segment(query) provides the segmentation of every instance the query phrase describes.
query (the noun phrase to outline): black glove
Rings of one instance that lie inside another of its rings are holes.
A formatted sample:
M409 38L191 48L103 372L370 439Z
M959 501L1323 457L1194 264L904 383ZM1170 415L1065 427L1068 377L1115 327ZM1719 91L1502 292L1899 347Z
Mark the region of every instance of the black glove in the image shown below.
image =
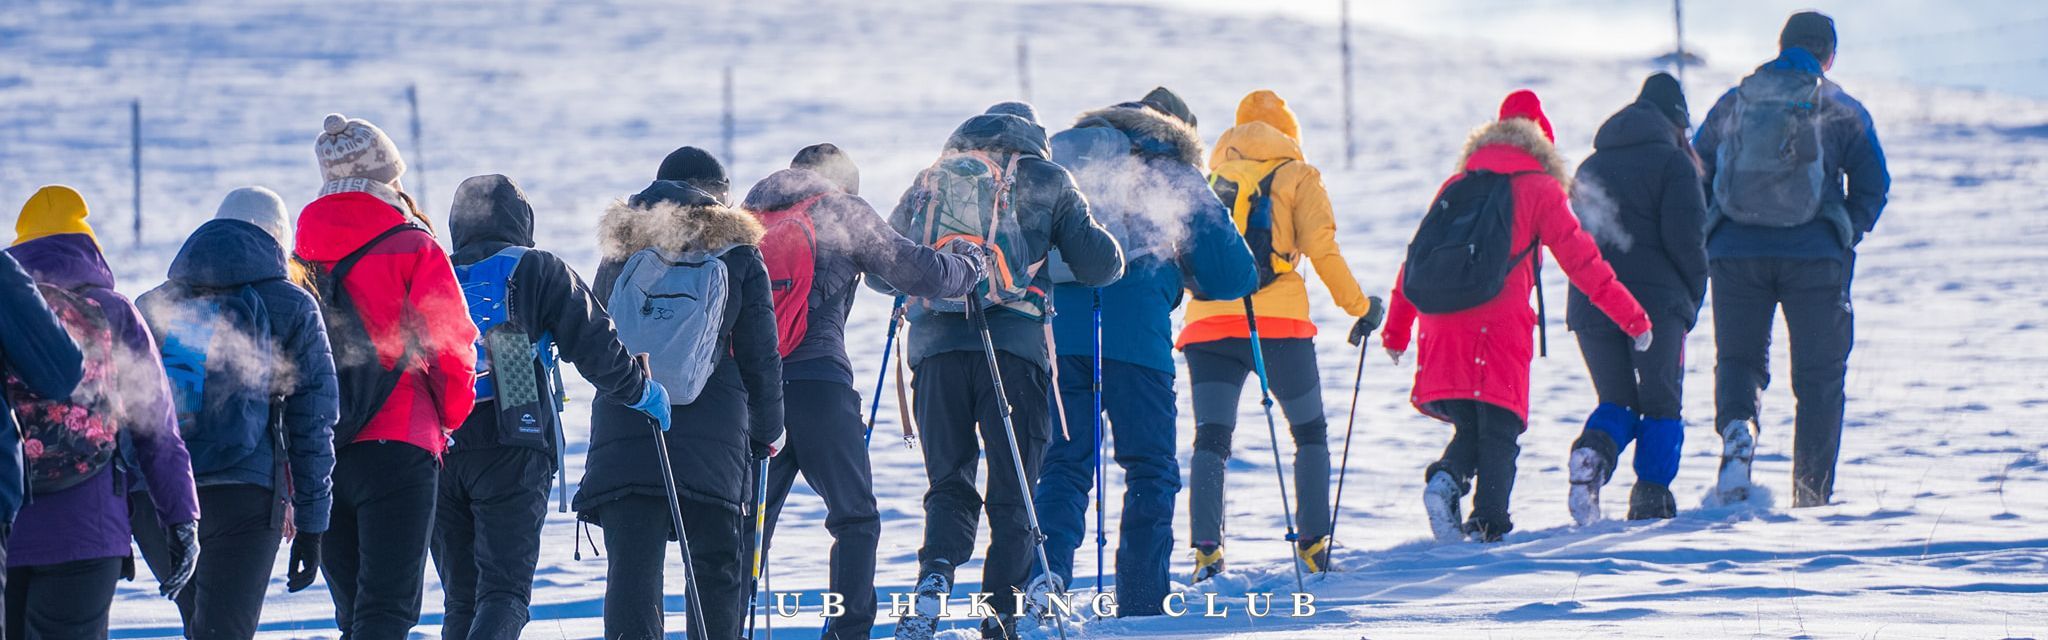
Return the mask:
M169 550L172 570L168 576L159 576L160 594L168 598L175 599L189 584L194 574L200 551L198 536L198 522L193 521L173 525L169 531Z
M1369 309L1353 326L1347 339L1348 343L1353 346L1360 346L1372 332L1378 329L1384 321L1385 309L1383 300L1376 296L1368 296Z
M287 577L287 592L297 592L305 589L313 583L318 574L321 557L321 547L322 533L307 533L302 531L293 539L290 550Z

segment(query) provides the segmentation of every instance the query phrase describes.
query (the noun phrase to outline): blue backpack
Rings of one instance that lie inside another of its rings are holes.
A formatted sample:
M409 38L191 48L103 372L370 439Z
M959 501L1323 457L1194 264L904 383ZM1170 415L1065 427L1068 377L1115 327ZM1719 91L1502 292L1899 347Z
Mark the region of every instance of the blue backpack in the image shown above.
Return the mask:
M550 334L535 336L514 318L508 303L517 266L529 250L514 245L476 263L455 267L455 274L462 287L472 323L478 328L476 396L477 404L492 403L497 411L498 443L546 448L557 431L559 395L550 386L556 366Z
M169 381L181 435L191 455L193 471L197 476L228 469L265 446L281 425L281 399L276 350L264 301L253 286L206 288L171 283L159 290L159 298L144 306L146 319L158 344L164 370Z

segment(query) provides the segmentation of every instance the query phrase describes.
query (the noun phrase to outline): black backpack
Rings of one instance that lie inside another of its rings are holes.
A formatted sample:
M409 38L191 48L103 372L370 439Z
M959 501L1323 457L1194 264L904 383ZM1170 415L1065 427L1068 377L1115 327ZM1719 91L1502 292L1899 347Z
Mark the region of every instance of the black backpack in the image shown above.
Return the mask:
M300 259L312 275L334 361L340 398L340 416L333 433L336 451L351 443L395 391L408 364L416 360L415 340L410 336L402 337L403 349L393 368L385 368L380 361L375 344L343 283L359 261L379 244L403 231L425 229L406 222L386 230L328 268Z
M1539 328L1544 325L1539 256L1535 255L1540 242L1534 239L1524 248L1510 247L1514 220L1513 176L1518 175L1475 170L1450 183L1429 209L1408 248L1401 285L1405 296L1419 312L1444 315L1474 308L1493 300L1501 291L1510 272L1525 260L1529 261L1538 291Z

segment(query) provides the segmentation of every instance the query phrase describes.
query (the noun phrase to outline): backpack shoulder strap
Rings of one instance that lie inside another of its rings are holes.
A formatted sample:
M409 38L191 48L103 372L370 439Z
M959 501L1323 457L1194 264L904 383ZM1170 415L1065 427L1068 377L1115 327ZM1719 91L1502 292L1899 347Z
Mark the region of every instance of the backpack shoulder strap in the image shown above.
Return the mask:
M423 228L411 222L405 222L387 229L335 263L329 272L338 285L348 274L361 259L368 255L370 251L392 237L409 230L425 232Z

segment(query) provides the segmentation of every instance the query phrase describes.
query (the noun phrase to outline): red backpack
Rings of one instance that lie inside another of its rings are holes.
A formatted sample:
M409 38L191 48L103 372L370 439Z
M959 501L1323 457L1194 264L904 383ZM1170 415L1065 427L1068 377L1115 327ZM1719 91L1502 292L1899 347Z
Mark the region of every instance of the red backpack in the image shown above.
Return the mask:
M778 328L778 353L786 358L804 339L808 326L809 296L814 282L816 233L810 211L814 205L828 194L819 194L782 209L754 212L766 230L759 246L771 281L773 306Z

